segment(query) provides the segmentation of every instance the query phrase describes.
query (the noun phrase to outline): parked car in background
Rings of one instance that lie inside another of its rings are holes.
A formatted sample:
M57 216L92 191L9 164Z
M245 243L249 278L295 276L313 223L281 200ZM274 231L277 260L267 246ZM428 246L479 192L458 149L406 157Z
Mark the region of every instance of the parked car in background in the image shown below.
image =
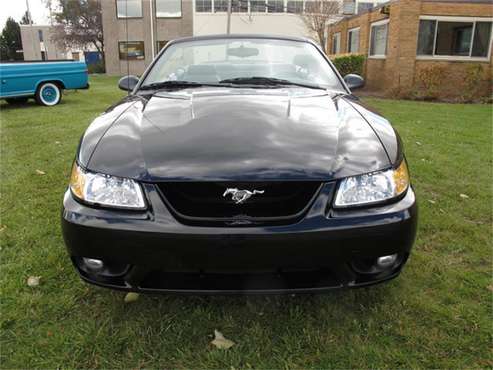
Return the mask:
M53 106L57 104L61 101L62 93L63 89L86 89L89 87L87 65L83 62L67 61L12 62L0 63L0 99L4 99L9 103L21 103L25 102L33 96L38 104L48 106Z

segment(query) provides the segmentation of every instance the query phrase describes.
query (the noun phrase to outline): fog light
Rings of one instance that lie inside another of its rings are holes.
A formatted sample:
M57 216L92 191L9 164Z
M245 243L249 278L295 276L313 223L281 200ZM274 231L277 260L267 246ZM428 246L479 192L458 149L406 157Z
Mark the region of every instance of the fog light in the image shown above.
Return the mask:
M102 260L89 258L83 258L83 261L85 265L89 268L94 270L98 270L102 268L103 266L104 265Z
M392 255L388 255L379 257L377 260L377 265L382 268L385 268L390 267L396 262L398 254L393 254Z

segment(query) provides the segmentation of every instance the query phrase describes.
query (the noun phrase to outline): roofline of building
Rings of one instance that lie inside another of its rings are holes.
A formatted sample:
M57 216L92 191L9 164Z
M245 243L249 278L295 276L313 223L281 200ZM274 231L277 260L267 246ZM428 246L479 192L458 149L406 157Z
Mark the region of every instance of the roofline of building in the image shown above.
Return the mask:
M401 0L390 0L384 3L380 3L376 6L370 9L366 9L360 13L345 17L337 22L333 23L334 26L341 22L353 19L362 15L376 11L390 4L399 2ZM420 0L421 2L440 3L446 3L467 4L493 4L493 0Z
M381 3L370 9L366 9L364 10L360 13L349 16L346 16L342 19L333 24L334 25L346 20L354 19L355 18L363 15L369 13L373 12L393 3L399 2L401 0L391 0ZM463 0L461 1L465 1L467 0Z
M432 2L451 3L458 3L477 4L492 4L493 6L493 0L420 0L423 2Z

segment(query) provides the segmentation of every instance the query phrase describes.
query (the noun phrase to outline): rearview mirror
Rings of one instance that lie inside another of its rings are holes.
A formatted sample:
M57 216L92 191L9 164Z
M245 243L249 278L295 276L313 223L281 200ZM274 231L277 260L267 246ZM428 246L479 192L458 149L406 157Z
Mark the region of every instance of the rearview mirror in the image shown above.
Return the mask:
M245 58L259 55L259 50L255 48L244 47L242 44L240 47L227 49L227 55L241 58Z
M133 90L139 81L138 77L132 75L128 75L121 78L118 83L118 87L122 90L127 91L133 91Z
M344 77L344 80L349 89L354 90L363 87L365 83L364 79L360 76L356 74L349 74Z

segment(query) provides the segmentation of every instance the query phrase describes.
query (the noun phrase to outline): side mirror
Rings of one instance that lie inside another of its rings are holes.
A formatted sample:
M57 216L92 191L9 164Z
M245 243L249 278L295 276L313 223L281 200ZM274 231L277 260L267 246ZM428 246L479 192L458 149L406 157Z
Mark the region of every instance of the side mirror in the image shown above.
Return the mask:
M349 74L344 77L344 80L347 86L352 90L357 89L363 87L365 83L364 79L360 76L356 74Z
M139 78L135 76L131 75L127 76L125 76L120 79L118 83L118 87L122 90L127 91L133 91L133 90L139 81Z

